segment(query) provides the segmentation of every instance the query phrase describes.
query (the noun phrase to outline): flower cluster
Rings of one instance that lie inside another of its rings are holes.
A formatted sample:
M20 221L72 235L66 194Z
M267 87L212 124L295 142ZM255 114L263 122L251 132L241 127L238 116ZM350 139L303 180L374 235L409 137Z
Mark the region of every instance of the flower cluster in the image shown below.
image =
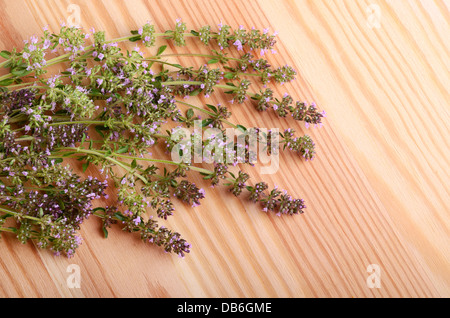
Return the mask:
M154 26L149 23L147 23L140 29L139 29L138 33L141 37L144 45L147 47L149 47L154 46L156 39L155 34L154 36L155 30Z
M187 180L182 180L177 186L173 196L175 196L184 201L190 204L192 204L192 206L196 206L200 205L200 201L199 200L203 199L205 196L205 192L203 189L199 188L193 183L192 183Z
M263 182L256 183L254 187L246 184L249 177L246 173L239 171L239 175L236 177L233 176L233 181L231 185L230 191L237 196L241 195L243 189L246 189L249 194L249 200L255 203L258 202L260 203L264 212L275 211L278 216L284 214L291 215L304 213L306 206L303 199L294 199L284 190L280 191L276 186L270 191L266 191L269 187L267 183Z
M277 82L282 84L294 80L296 75L297 75L296 71L290 66L289 65L285 65L276 69L273 73L273 77Z
M180 256L180 257L184 257L186 253L190 252L191 245L187 241L183 239L179 233L171 231L163 226L158 228L155 220L149 219L146 223L140 226L141 236L141 240L156 244L158 246L162 246L166 252L172 252Z
M177 46L182 46L186 45L186 43L184 37L184 33L186 30L186 23L182 22L180 18L176 20L175 29L172 31L171 36L174 42Z
M72 125L62 125L50 126L47 131L47 135L45 137L45 143L50 151L56 147L75 147L76 144L81 141L87 132L87 128L86 125L80 124L74 124Z
M233 46L239 51L243 50L243 46L247 46L252 50L260 50L262 56L267 50L274 51L273 48L276 43L276 37L277 33L270 34L268 29L260 30L252 27L251 30L247 30L241 25L237 28L234 31L231 26L221 23L217 24L217 32L213 32L209 25L201 27L198 31L192 30L191 34L198 37L207 46L212 40L216 41L220 49L223 50L231 46Z
M294 136L295 131L291 128L284 130L284 134L280 134L283 139L284 146L291 150L296 152L307 160L312 160L315 156L315 145L313 141L310 136L306 135L299 137Z
M220 179L224 179L226 178L226 174L228 171L228 166L222 163L215 163L214 166L214 171L209 177L210 180L211 178L211 182L212 186L218 185L220 181Z
M305 121L306 126L309 127L309 124L321 124L321 119L326 116L324 111L319 112L314 103L309 106L306 105L306 103L297 102L295 107L293 111L292 110L292 115L295 120Z
M13 112L18 111L25 112L28 108L32 106L34 101L35 101L35 97L36 91L32 89L21 89L23 90L18 90L10 92L7 92L0 96L0 101L2 109L7 113L5 114L11 115Z
M247 92L251 83L248 79L244 79L236 86L229 85L234 88L236 88L230 93L233 93L233 97L232 102L236 102L240 104L244 103L247 99Z
M219 69L212 69L210 70L205 64L199 71L197 76L194 79L194 81L199 81L203 83L201 85L200 83L200 88L204 93L206 97L207 97L214 92L214 86L218 84L223 78L223 72Z
M256 105L256 109L259 111L264 111L271 107L271 103L273 99L273 93L272 89L268 88L264 91L261 91L261 95L258 94L254 97L252 98L258 100L258 102Z

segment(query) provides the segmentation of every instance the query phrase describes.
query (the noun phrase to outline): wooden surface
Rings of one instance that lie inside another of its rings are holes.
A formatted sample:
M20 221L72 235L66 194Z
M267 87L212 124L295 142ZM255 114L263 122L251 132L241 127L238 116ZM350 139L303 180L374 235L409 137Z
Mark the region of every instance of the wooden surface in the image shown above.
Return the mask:
M314 101L328 113L324 127L307 131L317 143L318 156L313 162L304 162L288 152L281 155L281 169L274 175L258 176L258 169L247 171L255 178L262 178L272 186L276 184L304 198L308 206L305 215L290 217L268 216L251 204L231 196L223 189L207 189L207 198L200 207L190 208L178 203L176 215L166 222L193 244L192 253L182 260L117 229L111 232L108 239L103 239L97 218L88 219L81 232L84 240L73 259L57 258L31 244L22 245L10 235L3 233L0 242L0 297L446 297L450 296L449 183L449 92L450 82L449 1L380 1L376 0L254 1L199 1L112 1L0 0L0 48L7 49L22 45L22 40L40 31L47 24L54 30L71 16L67 6L74 4L79 6L82 27L106 30L109 38L127 35L150 19L159 30L170 28L180 16L190 29L221 22L236 27L241 25L279 31L277 54L266 55L274 67L289 64L299 71L296 81L275 89L278 95L288 92L299 100ZM251 107L233 106L234 120L263 127L293 127L301 133L307 129L292 120L279 120L272 116L257 114ZM69 288L66 281L70 274L66 268L72 263L80 266L81 288ZM379 265L381 288L368 288L369 264ZM201 59L183 58L180 62L200 65ZM224 102L226 97L221 94L204 102ZM183 50L170 46L176 53Z

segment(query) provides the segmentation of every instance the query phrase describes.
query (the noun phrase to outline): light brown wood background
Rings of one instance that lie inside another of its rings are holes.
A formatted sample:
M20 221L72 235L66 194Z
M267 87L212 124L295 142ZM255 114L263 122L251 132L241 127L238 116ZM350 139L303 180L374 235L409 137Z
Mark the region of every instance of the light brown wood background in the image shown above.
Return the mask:
M150 19L160 31L172 27L176 18L181 17L190 29L221 22L236 27L241 24L247 27L268 28L279 32L277 54L266 55L274 67L289 64L299 71L297 81L275 88L278 95L288 92L299 100L314 101L329 114L322 129L307 129L298 123L255 112L251 106L233 106L234 120L263 127L293 127L300 133L309 133L316 141L318 154L313 162L304 162L288 152L281 155L281 168L276 174L261 176L258 169L246 169L252 176L295 193L306 200L308 207L304 215L289 217L267 215L251 204L233 197L223 189L207 189L207 198L200 207L188 208L179 203L176 215L166 222L193 244L192 253L182 260L117 229L111 231L108 239L103 239L97 218L89 219L82 228L83 244L72 259L59 258L36 248L33 244L21 245L11 235L3 234L0 243L0 297L446 297L450 296L449 183L449 83L450 56L449 1L316 0L312 1L267 0L117 1L0 0L0 49L9 49L22 45L22 40L40 31L47 24L54 30L70 17L69 4L77 4L80 9L81 25L85 28L105 29L109 38L124 36ZM71 264L79 264L81 272L81 289L69 289L66 281L70 274L66 268ZM366 282L370 263L379 265L381 272L381 288L369 288ZM205 61L195 58L179 58L179 62L197 65ZM217 97L199 101L214 103L226 101L226 97L218 93ZM169 46L175 53L187 50ZM191 41L192 48L204 49Z

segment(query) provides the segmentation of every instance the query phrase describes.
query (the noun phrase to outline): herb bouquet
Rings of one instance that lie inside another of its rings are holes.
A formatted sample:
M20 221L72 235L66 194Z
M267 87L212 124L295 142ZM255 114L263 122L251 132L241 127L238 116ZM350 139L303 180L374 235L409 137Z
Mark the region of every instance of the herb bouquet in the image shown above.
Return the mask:
M178 19L173 29L160 33L149 23L125 37L107 41L104 32L92 30L86 34L81 28L62 25L58 35L44 28L42 37L32 36L21 50L1 51L0 67L8 71L0 77L0 232L12 232L23 244L32 239L40 247L71 257L82 242L78 232L84 220L91 216L99 217L105 237L109 227L116 223L126 231L139 233L142 240L161 246L165 251L184 256L192 246L178 233L158 224L158 218L166 219L174 213L173 197L192 205L199 205L206 193L188 179L187 170L200 174L214 186L222 182L236 197L244 193L250 201L260 203L264 211L290 215L302 213L305 207L304 201L276 188L270 189L265 182L250 183L248 174L237 168L241 165L257 163L257 152L276 155L279 148L293 150L308 161L315 156L314 144L309 136L296 136L293 129L278 130L244 126L229 121L231 104L249 103L259 112L270 110L279 117L289 116L306 124L320 125L324 114L313 105L295 101L289 94L277 98L268 85L292 81L297 74L291 66L271 68L263 53L273 51L277 34L269 34L268 30L236 28L220 24L215 31L209 26L187 32L185 23ZM186 38L192 38L208 47L208 54L192 53L166 54L167 44L155 48L158 36L178 46L187 46ZM187 96L208 95L222 91L230 96L229 104L197 106L187 101ZM169 57L184 55L206 59L203 66L195 67L168 62ZM156 144L163 144L170 156L157 159L150 151ZM108 186L113 188L115 205L101 206ZM99 167L101 179L88 175L88 165ZM251 93L251 78L263 84L264 89ZM136 42L132 51L120 49L119 42ZM237 144L227 133L231 127L243 142ZM143 56L142 47L155 47L154 56ZM64 65L64 71L51 73L52 65ZM83 174L74 173L74 164L82 165ZM240 57L230 57L225 51L234 49ZM149 216L151 210L155 211L156 217Z

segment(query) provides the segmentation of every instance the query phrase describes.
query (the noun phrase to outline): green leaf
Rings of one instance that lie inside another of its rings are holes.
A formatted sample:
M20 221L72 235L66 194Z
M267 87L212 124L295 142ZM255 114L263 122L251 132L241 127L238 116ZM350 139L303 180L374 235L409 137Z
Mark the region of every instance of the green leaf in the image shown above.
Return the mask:
M51 159L47 159L51 162L51 161L55 161L53 162L57 164L59 163L62 163L63 161L63 159L61 158L55 158Z
M1 81L0 82L0 86L7 86L11 85L14 81L14 79L10 78L9 79L5 79Z
M58 200L60 208L62 209L60 210L64 210L65 209L65 205L63 201L62 200Z
M92 90L91 88L90 94L93 95L98 96L96 95L101 95L101 91L99 89L95 88L93 88Z
M190 33L196 36L199 36L199 33L197 31L193 30L191 30Z
M200 89L197 89L193 91L188 95L192 96L196 96L203 90L199 88Z
M89 165L89 162L87 162L82 165L83 173L85 173Z
M8 51L7 51L4 50L0 52L0 56L6 59L9 59L11 57L11 53Z
M94 127L96 128L95 129L99 135L103 138L105 138L105 136L102 131L110 130L108 129L110 128L103 126L98 125Z
M106 211L105 208L101 207L97 207L93 209L93 212L101 211L104 212Z
M238 124L238 125L235 126L239 127L237 128L243 132L246 132L247 130L247 128L243 126Z
M214 121L210 118L202 120L202 124L201 127L205 127L212 123Z
M207 64L214 64L219 62L219 59L209 59L211 60L207 61Z
M160 47L159 47L156 55L158 56L160 55L166 50L167 46L168 45L164 45Z
M132 163L131 164L131 168L133 169L137 167L137 163L136 159L133 159Z
M102 227L102 228L104 235L105 238L108 238L108 229L107 231L106 227Z
M67 110L59 110L55 112L55 115L67 115L69 114Z
M125 217L123 216L121 212L117 212L113 215L120 221L125 221Z
M131 30L131 32L130 30L131 34L135 35L139 34L138 30Z
M186 113L186 117L187 119L191 119L194 115L194 112L192 108L191 108L189 109L188 109Z
M67 157L71 155L77 153L75 152L69 152L65 153L61 156L63 157Z
M129 147L128 145L123 147L122 147L118 150L115 152L118 154L122 154L128 152Z
M231 72L227 72L229 73L225 73L223 77L227 79L233 79L235 76L235 74Z
M21 64L12 69L11 72L14 76L21 77L22 77L32 72L28 70L27 69L28 65L23 63L24 64Z
M5 65L3 65L3 68L8 69L12 67L13 63L11 61L7 61Z
M216 107L214 105L206 104L207 107L211 109L214 113L217 113L218 111Z
M128 40L131 42L136 42L140 40L141 38L141 37L139 34L138 36L132 37Z

